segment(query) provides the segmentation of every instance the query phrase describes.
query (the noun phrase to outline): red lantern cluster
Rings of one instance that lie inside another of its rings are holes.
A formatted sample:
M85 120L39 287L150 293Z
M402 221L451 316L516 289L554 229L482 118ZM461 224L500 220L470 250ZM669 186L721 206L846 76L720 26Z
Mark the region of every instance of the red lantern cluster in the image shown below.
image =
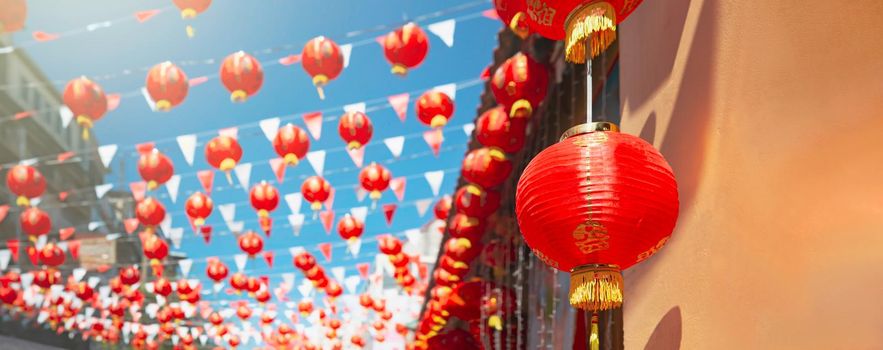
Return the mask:
M339 118L338 131L340 136L346 144L348 149L358 149L368 144L373 134L373 126L371 120L365 113L357 111L350 111L345 113Z
M293 265L303 272L304 276L318 289L323 290L330 298L334 298L342 294L342 290L339 283L329 278L326 274L324 269L318 263L313 255L304 251L297 254L293 260ZM305 312L302 308L300 312Z
M533 111L545 98L548 86L548 70L545 65L536 61L525 53L517 53L498 67L491 80L491 89L498 103L508 110L510 117L519 118L525 118L531 116Z
M152 67L148 72L145 85L148 93L151 98L155 103L156 110L161 111L167 111L183 102L187 95L189 88L189 81L186 74L178 67L170 62L166 61Z
M425 92L420 96L415 104L415 109L418 119L424 124L436 128L444 127L452 117L454 112L455 105L451 97L443 92L434 90Z
M257 93L262 85L264 77L263 70L259 61L252 56L242 51L239 51L226 57L222 63L219 74L221 82L231 92L230 99L234 102L244 102L250 97Z
M273 140L273 146L277 154L285 160L286 164L293 166L298 164L300 160L304 158L309 150L310 146L310 142L307 133L301 128L291 124L287 124L279 128L276 135Z
M401 285L406 292L410 292L417 287L417 279L411 273L409 267L411 260L402 250L403 244L398 238L390 235L383 235L378 240L379 251L387 256L394 269L393 276L399 285Z
M108 107L107 96L100 85L85 77L81 77L71 80L66 86L63 95L63 99L65 104L70 110L75 117L78 124L82 129L82 138L86 140L90 139L90 130L95 122L102 118L107 111Z
M174 167L172 162L165 154L154 148L152 151L141 154L137 166L138 171L143 180L147 182L147 189L152 190L165 183L174 175Z
M17 196L16 204L23 207L29 205L31 199L38 198L45 192L46 186L46 181L41 172L32 166L26 165L15 165L8 171L6 181L7 187L11 192Z
M383 40L383 44L384 54L386 58L392 65L392 73L399 75L406 75L409 69L415 68L423 62L428 52L429 46L429 42L426 33L416 24L412 22L389 33Z
M338 45L333 41L323 36L319 36L308 41L305 45L301 54L301 60L303 69L311 76L314 84L321 99L324 99L324 88L329 82L337 77L343 69L344 63L344 58Z

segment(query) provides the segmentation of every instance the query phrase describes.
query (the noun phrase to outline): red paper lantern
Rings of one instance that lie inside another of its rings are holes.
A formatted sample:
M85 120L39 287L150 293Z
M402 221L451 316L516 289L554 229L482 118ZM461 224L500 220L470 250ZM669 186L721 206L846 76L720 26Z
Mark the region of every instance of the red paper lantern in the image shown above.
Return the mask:
M172 291L171 283L167 279L159 277L154 280L153 284L154 294L160 295L166 297L170 295Z
M144 240L143 247L144 256L151 260L151 265L157 264L167 256L168 256L169 250L168 246L166 242L155 235L150 235Z
M252 311L247 305L240 305L237 309L236 313L239 318L244 321L249 319L251 317Z
M526 39L531 33L530 27L527 18L525 0L494 0L495 9L502 22L506 25L518 36L522 39Z
M455 194L454 200L456 204L457 213L476 218L486 218L496 212L500 205L501 198L499 193L495 191L487 190L472 184L469 184L460 188Z
M229 270L227 266L222 262L216 260L208 264L206 271L207 276L211 279L217 283L222 282L228 275Z
M107 98L103 90L100 85L85 77L80 77L69 81L65 88L63 95L64 102L75 117L78 124L82 129L82 139L89 140L89 131L92 127L94 122L102 118L107 111L108 107Z
M94 289L89 286L89 284L84 281L76 284L73 291L76 296L83 301L89 301L94 295Z
M453 100L446 94L440 91L433 90L423 93L418 99L415 104L415 109L417 117L423 124L428 125L434 128L439 128L445 126L452 117L454 112L455 106Z
M195 192L189 197L185 203L185 210L187 215L192 221L194 225L198 227L204 225L205 221L211 214L213 210L213 202L210 197L201 192Z
M39 197L43 194L46 188L46 181L42 174L34 167L26 165L15 165L8 171L6 181L7 187L11 192L17 196L16 204L20 206L28 206L31 199Z
M301 187L301 192L305 200L311 204L311 209L315 211L321 210L322 205L330 196L332 189L331 185L325 179L320 176L311 176L304 181Z
M365 340L360 336L358 335L353 335L350 340L353 345L360 348L364 347L366 344Z
M328 285L325 287L325 291L329 298L336 298L342 295L343 290L339 283L335 281L329 281Z
M238 242L240 249L251 257L253 257L262 251L263 247L263 239L253 231L250 231L246 233L239 236Z
M133 266L129 266L120 269L119 273L119 277L120 281L123 285L130 286L140 281L140 273L137 268L138 267Z
M174 167L172 161L165 155L155 148L150 152L144 153L140 156L137 167L139 173L143 180L147 182L147 189L152 190L165 183L174 175Z
M395 255L401 253L402 249L402 242L398 239L394 237L389 235L385 235L378 239L378 247L381 253L388 255Z
M350 111L344 113L340 118L338 128L339 134L346 144L348 149L358 149L368 144L373 134L373 126L371 120L365 113L357 111Z
M256 301L261 304L268 302L271 298L269 291L265 288L266 289L261 289L255 292L254 291Z
M466 238L472 241L480 241L485 231L486 225L485 221L481 219L467 216L462 214L456 214L451 220L449 231L452 237L459 238Z
M307 316L313 311L313 305L311 301L307 300L303 300L298 303L298 309L302 316L306 317Z
M435 217L439 220L446 221L448 218L451 207L452 201L451 197L448 195L444 195L434 206L434 213Z
M349 214L347 214L338 222L338 232L341 237L345 240L352 242L359 239L364 231L364 224L362 221L355 218Z
M27 4L25 0L0 0L0 6L3 10L0 14L0 32L4 32L9 33L21 30L24 26L27 15Z
M136 204L136 217L142 225L149 227L154 227L161 224L165 217L166 213L165 209L161 202L152 197L148 197Z
M483 147L469 152L463 160L461 174L465 180L486 188L494 188L502 184L509 176L512 170L512 164L501 150L495 148Z
M174 4L181 10L181 16L186 19L193 18L208 9L211 4L212 0L173 0Z
M497 101L508 110L510 117L517 118L525 118L530 116L535 108L545 99L548 87L548 70L545 65L539 63L524 53L519 52L505 61L496 70L491 81L491 89Z
M33 283L39 287L45 289L47 289L59 282L61 278L60 272L56 270L52 269L46 270L39 270L33 273L34 275Z
M262 182L252 187L250 194L250 201L253 208L258 212L259 216L264 217L269 216L269 213L275 210L279 203L279 194L276 188L265 181Z
M250 97L258 92L262 85L264 77L263 71L260 62L252 56L242 51L239 51L226 57L222 63L219 74L222 83L231 93L231 101L236 102L244 102Z
M359 178L362 189L368 192L371 199L378 200L381 196L383 191L385 191L389 186L391 175L389 171L385 167L373 162L371 164L363 168L360 173Z
M426 33L416 24L412 22L391 32L384 38L383 45L384 53L387 60L393 65L391 73L403 76L407 74L408 70L415 68L421 64L426 57L429 47L429 42Z
M315 258L312 254L305 252L301 252L294 258L293 262L294 266L303 271L307 271L313 269L317 263Z
M208 317L210 323L216 326L221 326L219 325L223 324L224 319L223 318L220 314L216 312L212 312L209 316L209 319Z
M525 118L510 118L502 106L499 106L488 110L481 115L476 122L475 138L478 142L487 147L495 147L500 149L507 153L516 153L521 150L524 145L527 122Z
M459 262L468 263L474 260L477 256L481 254L483 247L482 243L478 241L473 242L465 238L451 238L445 243L444 250L444 254Z
M648 258L663 247L669 238L676 222L679 208L677 185L672 170L661 154L648 143L638 137L617 132L614 124L596 123L592 125L582 125L567 131L560 142L544 150L534 158L524 171L518 185L516 195L516 212L525 241L542 261L559 270L571 272L571 304L576 307L591 310L601 310L620 306L622 299L622 279L620 271Z
M48 243L39 251L39 260L45 265L49 267L55 267L59 266L63 264L65 260L65 255L60 247L53 243Z
M262 284L261 281L256 278L253 277L249 277L246 284L246 288L245 289L251 293L254 293L261 289Z
M189 87L189 81L186 74L180 68L168 61L152 66L148 73L145 85L148 92L152 100L156 102L156 109L159 111L167 111L183 102L187 95Z
M230 285L234 290L241 291L245 289L249 278L240 272L238 272L233 274L230 278Z
M191 286L189 282L185 279L181 279L177 281L176 286L177 293L180 295L186 295L192 293L194 290L194 286Z
M235 335L233 335L229 337L227 341L230 346L234 349L239 345L240 345L241 342L239 337Z
M233 182L229 172L236 166L241 159L243 151L236 138L224 135L221 135L214 138L207 143L205 149L205 155L208 163L213 167L226 173L229 182Z
M274 148L277 154L285 160L286 164L294 166L298 164L300 160L304 158L309 150L310 146L309 138L306 132L302 128L288 124L279 128L273 142Z
M22 229L32 240L36 240L37 237L48 234L52 227L51 219L48 214L36 207L32 207L25 210L20 216L20 222Z
M344 59L339 47L335 42L323 36L319 36L310 40L305 44L301 56L302 67L312 78L314 84L321 99L324 99L324 92L323 87L338 76L343 69L344 63Z

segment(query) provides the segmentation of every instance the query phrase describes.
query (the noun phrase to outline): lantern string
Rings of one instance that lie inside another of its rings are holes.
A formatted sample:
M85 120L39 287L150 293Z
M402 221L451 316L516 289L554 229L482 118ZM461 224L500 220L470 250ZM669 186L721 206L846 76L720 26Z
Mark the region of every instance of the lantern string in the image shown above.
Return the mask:
M586 65L586 122L590 124L593 122L593 90L592 67L592 60L587 58Z

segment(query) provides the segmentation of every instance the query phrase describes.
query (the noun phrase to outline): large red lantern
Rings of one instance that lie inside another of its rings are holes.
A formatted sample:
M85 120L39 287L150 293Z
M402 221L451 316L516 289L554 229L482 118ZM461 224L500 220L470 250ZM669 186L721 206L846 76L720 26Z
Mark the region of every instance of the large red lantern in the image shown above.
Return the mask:
M107 111L107 98L103 90L100 85L85 77L72 79L66 86L63 95L64 102L75 117L78 124L82 129L82 138L89 141L90 135L90 130L95 122L102 118Z
M279 156L283 158L288 165L297 165L301 159L305 157L310 147L310 142L307 134L302 128L288 124L279 128L273 142L274 149Z
M594 311L620 307L623 295L621 271L652 256L668 241L677 219L679 207L677 184L671 169L663 156L648 143L638 137L617 132L615 126L606 122L574 127L565 133L560 142L544 150L533 159L521 175L516 194L516 212L525 241L542 261L555 268L571 273L570 303L575 307Z
M214 138L207 143L205 149L205 153L207 161L211 166L222 171L226 174L228 181L232 183L230 172L238 163L241 159L243 151L237 139L233 137L225 135L221 135Z
M483 147L469 152L463 160L461 173L465 180L486 188L493 188L502 184L509 176L512 170L512 164L501 150L495 148Z
M445 126L452 117L455 109L454 101L444 92L432 90L424 93L419 97L415 104L415 112L419 120L424 124L436 128Z
M364 231L364 223L360 220L354 217L347 213L338 223L338 232L342 239L352 242L359 239Z
M137 167L139 173L143 180L147 182L147 189L152 190L165 183L174 175L174 167L172 161L165 155L155 148L150 152L144 153L140 156Z
M195 226L200 226L204 225L205 221L211 214L213 210L213 202L210 197L201 192L195 192L189 197L185 203L185 210L187 215L192 221Z
M262 85L264 77L263 71L260 62L250 55L241 50L226 57L222 63L219 74L222 83L231 93L230 97L232 102L244 102L249 97L257 93Z
M331 185L325 179L320 176L311 176L304 181L301 187L301 192L305 200L311 204L311 209L315 211L321 210L322 205L330 196L332 189Z
M529 117L533 111L545 98L548 87L548 70L545 65L539 63L524 53L519 52L502 63L494 73L491 83L491 89L497 101L508 110L510 117L520 118Z
M136 204L136 217L142 225L149 227L154 227L160 225L165 218L166 212L164 207L160 201L152 197L148 197Z
M51 229L52 224L51 219L47 213L35 207L30 207L20 214L20 222L22 229L32 240L36 240L40 236L48 234Z
M335 42L323 36L319 36L308 41L305 45L301 54L302 66L305 71L312 77L314 84L321 99L324 99L324 88L329 82L337 77L341 72L344 66L344 59L339 47Z
M262 251L264 243L262 238L253 231L250 231L246 233L239 236L238 241L239 246L242 251L246 253L251 257L253 257Z
M507 153L515 153L521 150L524 144L527 122L525 118L510 118L502 106L498 106L483 113L476 122L475 136L477 141L483 145L489 147L495 147L500 149Z
M522 39L526 39L530 35L531 31L527 19L525 0L494 0L495 9L502 22L506 25L518 36Z
M206 272L207 276L211 279L217 283L221 283L227 276L229 272L228 267L224 263L217 260L214 260L208 264Z
M168 61L152 66L148 74L146 80L146 89L151 98L156 104L155 108L159 111L167 111L183 102L187 95L189 87L189 82L187 76L179 67Z
M344 113L340 118L338 127L339 135L346 143L348 149L357 149L366 145L370 141L373 134L373 126L371 120L365 113L357 111L350 111Z
M57 245L53 243L48 243L39 251L39 260L45 265L51 267L55 267L59 266L64 263L65 259L65 255L61 248Z
M485 218L496 212L500 205L501 198L498 192L481 188L472 184L461 187L455 194L454 199L458 213L471 217L481 218Z
M371 163L371 164L363 168L360 173L359 178L362 189L368 192L371 199L378 200L381 196L383 191L385 191L389 186L391 178L391 173L384 167L376 163Z
M211 4L212 0L173 0L174 4L181 10L181 14L182 18L193 18L208 9Z
M21 30L24 26L27 15L27 5L26 0L0 0L0 6L3 10L0 14L0 32L4 32L9 33Z
M28 206L30 203L30 199L36 198L42 195L46 188L46 183L45 179L39 170L31 166L25 165L15 165L8 171L6 181L7 187L11 192L17 196L16 204L20 206Z
M429 42L426 33L416 24L412 22L387 34L383 41L383 48L386 59L393 65L392 69L392 73L399 75L406 75L409 69L415 68L421 64L426 57L429 47Z
M261 228L265 234L269 236L272 225L272 221L269 214L277 208L279 201L279 194L277 189L265 181L253 186L250 192L250 201L252 206L258 213Z

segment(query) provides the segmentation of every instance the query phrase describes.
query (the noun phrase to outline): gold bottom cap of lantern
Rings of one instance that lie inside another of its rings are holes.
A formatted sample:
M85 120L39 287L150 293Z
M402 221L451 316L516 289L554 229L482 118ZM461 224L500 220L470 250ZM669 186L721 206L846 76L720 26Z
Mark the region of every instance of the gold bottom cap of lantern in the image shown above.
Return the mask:
M593 265L585 265L574 268L571 272L571 280L569 298L571 306L580 309L594 311L608 310L621 307L623 300L623 278L619 267L615 265L591 264Z

